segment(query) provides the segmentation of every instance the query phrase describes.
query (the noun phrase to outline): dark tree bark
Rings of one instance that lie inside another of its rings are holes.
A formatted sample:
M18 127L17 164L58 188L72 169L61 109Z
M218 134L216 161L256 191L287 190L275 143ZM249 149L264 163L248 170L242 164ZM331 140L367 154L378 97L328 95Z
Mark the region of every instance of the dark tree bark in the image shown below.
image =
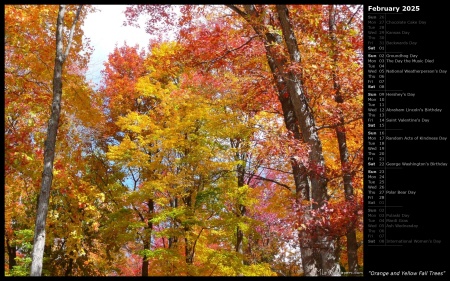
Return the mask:
M149 216L147 225L145 230L144 231L143 237L144 241L143 242L143 246L144 250L151 250L151 237L153 229L153 224L151 220L153 218L154 210L154 203L153 199L149 199L147 203L148 207L148 212ZM149 263L148 256L144 254L142 262L142 273L141 275L146 277L149 276Z
M178 237L174 236L170 236L168 239L168 248L171 249L178 241ZM178 206L178 200L175 196L170 202L170 206L173 208L177 208ZM179 227L178 226L176 221L173 221L171 227L175 228Z
M144 277L147 277L149 273L149 261L147 256L145 255L143 256L142 265L142 274L140 274ZM144 250L146 249L150 249L150 241L144 238L144 240L143 244ZM144 236L145 238L145 235Z
M343 176L344 190L346 201L354 201L354 195L352 181L353 177L350 170L349 155L346 139L346 134L344 125L345 121L343 112L339 109L338 113L339 123L335 128L335 132L337 137L341 164ZM333 57L333 73L332 71L333 88L335 91L335 100L338 104L342 104L344 101L336 72L338 58L337 57L335 29L335 10L333 5L329 5L329 33ZM356 236L356 231L354 225L350 225L346 234L347 244L348 272L358 272L358 261L357 252L358 246Z
M16 263L17 264L15 259L16 257L16 247L15 245L11 245L8 238L6 236L5 238L6 240L6 244L8 256L8 266L9 270L12 270L15 265L16 267Z
M64 276L70 276L72 273L73 263L73 259L71 258L69 258L69 262L65 272Z
M234 157L236 161L243 160L245 161L246 153L238 150L242 148L240 139L230 139L231 147L236 148L237 150ZM239 188L244 186L245 182L245 164L236 164L237 187ZM244 234L242 230L238 225L236 228L236 238L235 251L243 255L243 242ZM240 217L245 216L246 212L246 209L244 205L239 204L236 206L237 216Z
M32 260L30 276L40 276L42 273L45 238L45 228L51 187L53 176L53 166L57 133L61 108L62 84L62 75L63 65L71 47L73 33L81 11L82 5L78 7L74 21L72 25L66 49L64 53L63 40L63 30L64 24L63 22L66 9L66 5L60 5L57 19L56 38L56 51L53 81L53 98L51 110L51 115L48 123L47 138L45 142L44 155L44 169L42 175L42 180L39 198L35 228L33 249L32 254Z
M186 224L183 229L184 229L185 236L184 241L185 239L185 260L186 264L191 265L193 264L194 257L195 251L194 242L192 238L191 239L192 226L188 224ZM192 213L193 205L192 198L193 194L192 190L183 200L187 207L190 213L191 211ZM191 212L188 216L192 216Z
M188 238L186 236L185 241L185 253L186 257L185 260L188 265L192 265L193 264L194 256L194 250L192 241ZM185 232L188 233L192 230L188 227L185 227Z
M185 252L185 261L187 265L192 265L194 260L195 250L195 246L196 240L192 238L192 231L193 227L187 222L183 228L184 230L184 236L185 246L184 244ZM191 219L194 214L194 209L196 192L192 189L190 189L185 197L181 197L187 209L187 217ZM186 155L189 153L187 152L184 154Z

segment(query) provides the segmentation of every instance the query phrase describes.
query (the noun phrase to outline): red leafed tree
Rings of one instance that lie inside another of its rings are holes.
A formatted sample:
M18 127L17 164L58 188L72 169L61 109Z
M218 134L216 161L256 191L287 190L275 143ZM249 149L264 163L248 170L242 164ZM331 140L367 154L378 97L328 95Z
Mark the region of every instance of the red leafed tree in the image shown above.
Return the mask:
M321 210L326 209L330 198L328 180L329 171L326 166L323 147L318 128L315 99L318 95L313 87L307 87L316 81L304 75L308 66L302 59L302 54L299 46L307 44L318 37L313 33L329 34L328 30L320 24L320 18L315 19L307 18L309 11L313 17L317 6L308 6L304 9L282 5L271 6L263 5L226 5L234 14L228 14L219 8L185 6L181 8L182 14L178 22L169 9L164 9L163 18L172 18L174 25L186 23L180 30L180 35L189 42L191 37L195 33L191 32L196 24L202 25L195 21L200 13L204 13L208 10L218 14L226 14L229 19L235 15L234 30L242 36L249 38L243 41L253 41L252 36L265 48L266 61L273 76L273 81L278 93L278 99L281 105L286 127L294 138L307 150L307 161L301 161L302 157L295 154L291 155L292 172L294 176L298 202L309 202L310 206L303 214L303 221L315 229L315 235L311 236L301 232L300 237L302 252L303 269L306 275L340 275L336 254L337 250L336 237L328 234L326 230L316 225L309 223ZM228 59L227 55L247 50L244 43L239 47L231 46L227 43L218 44L221 40L220 33L221 29L220 25L207 25L204 33L219 50L215 57L203 62L207 65L226 63ZM153 6L135 6L127 10L130 22L140 13L161 12ZM147 27L149 31L156 26L155 22L149 21ZM331 216L321 216L325 224L329 224ZM299 37L300 28L311 37L304 36ZM206 45L192 45L202 48ZM316 248L312 245L322 245Z

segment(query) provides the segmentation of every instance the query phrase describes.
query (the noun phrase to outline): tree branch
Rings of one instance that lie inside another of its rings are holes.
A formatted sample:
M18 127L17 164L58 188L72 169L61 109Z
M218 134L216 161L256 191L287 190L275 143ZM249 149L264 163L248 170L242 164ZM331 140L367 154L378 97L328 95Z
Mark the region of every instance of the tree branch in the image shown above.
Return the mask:
M133 208L140 218L142 222L145 222L145 218L144 217L141 213L134 205L135 204L131 204L132 208Z
M261 168L270 170L277 171L283 173L292 175L294 173L285 171L278 169L272 168L259 165L258 164L258 168Z
M224 5L227 7L231 9L237 13L242 17L245 19L248 15L247 13L241 10L237 7L234 5Z
M285 184L278 182L278 181L266 178L259 175L257 175L247 172L245 172L245 174L250 175L257 178L257 179L270 182L274 183L278 185L286 188L290 191L292 190L291 187Z
M324 125L320 127L317 127L316 129L317 131L327 128L336 128L336 127L345 125L362 119L362 117L355 117L357 118L350 119L350 120L343 123L341 123L330 125Z
M195 252L196 244L202 232L205 228L202 227L202 228L196 238L194 242L192 250L191 257L193 257Z
M260 35L254 35L250 37L249 40L248 40L240 46L232 49L227 49L225 53L222 55L208 62L200 62L203 63L208 63L207 71L209 70L214 63L222 59L228 55L229 54L242 48L248 44L255 38L259 36Z
M362 5L359 5L357 9L353 14L347 23L347 25L351 25L350 24L352 21L354 17L359 11L361 9Z
M73 35L77 21L78 21L81 10L83 5L79 5L77 10L76 13L75 18L72 24L70 32L68 41L68 45L65 52L63 57L62 59L63 63L67 57L71 47L73 40Z

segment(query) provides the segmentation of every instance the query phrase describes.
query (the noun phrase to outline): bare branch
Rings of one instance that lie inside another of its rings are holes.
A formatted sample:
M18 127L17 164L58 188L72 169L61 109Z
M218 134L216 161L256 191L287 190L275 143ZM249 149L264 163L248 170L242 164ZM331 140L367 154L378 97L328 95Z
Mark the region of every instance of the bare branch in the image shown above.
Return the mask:
M354 17L359 11L363 5L359 5L357 9L353 14L347 23L347 25L351 25L350 24L352 21Z
M247 175L250 175L260 180L271 182L283 187L287 188L290 192L292 190L291 187L285 184L278 182L278 181L266 178L259 175L251 174L253 173L246 172Z
M141 213L134 205L135 204L131 204L132 206L132 207L138 215L143 223L144 221L145 223L145 219L144 217Z
M317 131L327 128L336 128L336 127L345 125L362 119L362 117L355 117L357 118L350 119L350 120L343 123L334 124L330 125L324 125L320 127L317 127Z
M234 5L224 5L231 9L237 13L242 17L245 19L246 18L248 14L245 12L241 10L237 7Z
M79 5L76 13L75 18L72 24L69 36L68 45L66 49L65 53L62 59L63 63L67 57L71 47L73 40L73 35L77 21L78 21L81 10L83 5Z
M232 49L227 49L225 53L222 55L210 61L206 62L200 62L203 63L208 63L207 71L209 70L214 63L222 59L227 56L227 55L240 49L247 45L255 38L259 36L260 35L253 35L244 43L240 46Z

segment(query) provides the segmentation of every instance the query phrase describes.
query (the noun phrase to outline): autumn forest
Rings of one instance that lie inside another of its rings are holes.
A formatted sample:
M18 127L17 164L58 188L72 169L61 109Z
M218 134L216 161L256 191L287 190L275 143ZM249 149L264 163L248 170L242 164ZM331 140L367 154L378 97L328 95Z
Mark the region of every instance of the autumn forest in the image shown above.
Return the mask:
M98 12L95 5L5 5L4 102L4 223L4 269L7 276L353 276L362 276L363 264L363 43L362 7L355 5L131 5L126 8L124 25L136 26L145 16L146 24L138 26L155 37L145 46L116 46L106 61L98 85L88 80L86 74L91 54L96 47L83 34L82 24L89 14Z

